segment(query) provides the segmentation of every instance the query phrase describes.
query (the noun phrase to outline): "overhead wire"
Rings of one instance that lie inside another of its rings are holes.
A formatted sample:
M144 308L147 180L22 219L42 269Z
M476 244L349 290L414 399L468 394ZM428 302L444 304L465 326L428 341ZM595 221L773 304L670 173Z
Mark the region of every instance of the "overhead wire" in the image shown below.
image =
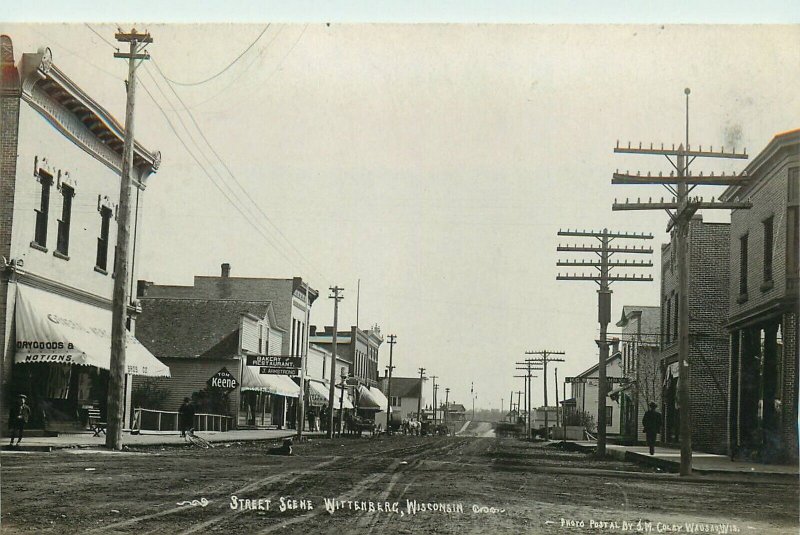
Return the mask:
M261 38L271 25L269 22L254 41L245 49L230 63L223 69L212 76L200 81L194 82L181 82L164 77L172 84L183 86L194 86L201 85L215 79L224 73L229 69L245 55Z
M203 164L199 160L180 135L164 109L158 102L145 83L141 82L141 86L154 104L158 108L172 132L190 156L209 180L215 187L241 216L273 247L273 249L292 265L295 264L286 254L273 244L272 239L257 226L253 225L252 216L248 216L223 188L219 184L211 175Z
M264 211L259 204L255 202L250 194L216 150L208 139L191 111L186 107L184 101L171 85L170 87L173 93L188 114L193 124L200 136L216 158L227 172L244 195L250 202L256 210L307 265L315 271L324 279L326 278L278 227ZM170 82L164 75L157 62L153 58L153 65L167 82Z

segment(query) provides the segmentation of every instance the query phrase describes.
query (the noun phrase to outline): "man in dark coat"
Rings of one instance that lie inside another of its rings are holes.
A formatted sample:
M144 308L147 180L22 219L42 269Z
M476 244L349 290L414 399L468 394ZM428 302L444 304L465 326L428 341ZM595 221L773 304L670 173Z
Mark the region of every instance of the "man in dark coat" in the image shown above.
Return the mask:
M649 409L645 414L642 421L642 425L646 435L647 443L649 447L650 455L654 455L654 448L658 432L661 430L662 420L661 414L656 411L656 403L650 401L649 405Z
M25 425L28 421L31 414L31 410L29 405L27 405L27 396L21 393L11 405L9 417L9 426L11 438L10 446L13 446L14 436L18 435L17 444L18 446L21 441Z
M181 436L185 437L187 432L190 432L194 425L195 408L190 399L191 398L185 397L183 403L179 409L179 427L181 431Z

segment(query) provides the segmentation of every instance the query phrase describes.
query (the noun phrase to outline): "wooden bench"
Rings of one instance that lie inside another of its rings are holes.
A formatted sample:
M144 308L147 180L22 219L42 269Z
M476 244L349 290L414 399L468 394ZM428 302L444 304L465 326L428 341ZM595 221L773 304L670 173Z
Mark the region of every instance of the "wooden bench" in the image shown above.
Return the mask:
M89 408L88 411L88 422L90 430L94 432L93 436L99 436L102 432L105 436L106 432L107 423L102 421L100 411L98 408Z

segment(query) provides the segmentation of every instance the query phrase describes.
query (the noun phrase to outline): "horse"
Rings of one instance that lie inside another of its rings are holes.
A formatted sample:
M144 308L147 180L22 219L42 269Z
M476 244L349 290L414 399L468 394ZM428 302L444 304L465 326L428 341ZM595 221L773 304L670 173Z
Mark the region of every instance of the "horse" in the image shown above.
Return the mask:
M419 436L421 432L422 425L421 424L418 420L414 420L408 423L409 433L413 435Z

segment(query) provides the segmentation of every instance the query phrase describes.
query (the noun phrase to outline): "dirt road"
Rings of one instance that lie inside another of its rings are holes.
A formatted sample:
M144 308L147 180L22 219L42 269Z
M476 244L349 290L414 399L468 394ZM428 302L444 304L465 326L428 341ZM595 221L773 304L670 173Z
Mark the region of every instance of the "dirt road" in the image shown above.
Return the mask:
M796 483L734 478L680 480L677 476L614 461L602 462L574 453L508 439L464 437L395 437L391 438L320 440L298 445L292 457L266 455L266 445L236 444L205 450L182 447L116 453L67 450L46 454L11 453L2 455L2 533L459 533L637 533L689 532L693 529L754 533L798 533L798 489Z

